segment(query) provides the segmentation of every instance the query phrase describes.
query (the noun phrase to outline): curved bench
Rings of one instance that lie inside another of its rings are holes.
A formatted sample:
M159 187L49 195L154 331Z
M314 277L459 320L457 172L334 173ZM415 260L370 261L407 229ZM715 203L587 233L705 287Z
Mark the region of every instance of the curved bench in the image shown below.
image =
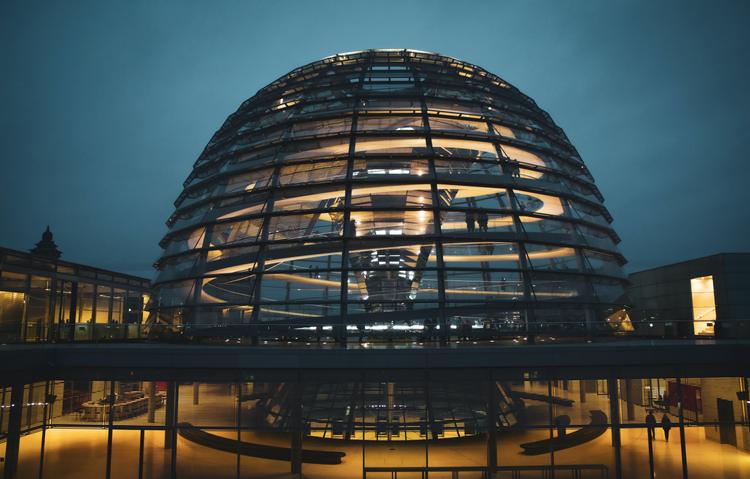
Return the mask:
M536 455L548 453L554 450L561 450L577 446L593 440L606 432L607 428L607 417L604 412L596 409L591 412L591 420L590 424L563 436L558 436L553 438L526 443L520 445L525 455Z
M206 447L232 453L237 453L248 456L276 460L291 461L291 448L285 447L268 445L239 441L205 432L189 423L184 422L177 425L179 435L187 440ZM302 463L319 464L340 464L346 453L342 452L302 449L301 454Z
M533 400L550 403L563 406L569 407L573 405L575 401L557 396L549 396L545 394L541 394L522 391L511 390L510 393L511 397L516 398Z

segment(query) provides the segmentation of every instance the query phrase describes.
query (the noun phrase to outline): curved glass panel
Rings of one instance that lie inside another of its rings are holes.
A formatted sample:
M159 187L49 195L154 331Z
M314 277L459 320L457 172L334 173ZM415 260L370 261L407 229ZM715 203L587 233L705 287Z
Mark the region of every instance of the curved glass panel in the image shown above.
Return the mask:
M572 331L599 326L608 331L606 313L623 309L624 259L616 249L617 237L588 170L548 114L510 84L483 69L447 57L408 50L371 50L330 57L298 69L263 89L241 106L215 135L190 174L170 220L152 303L158 319L207 328L206 323L244 325L243 336L281 338L311 336L334 338L420 340L432 336L466 335L465 328L524 332L550 324L574 324Z

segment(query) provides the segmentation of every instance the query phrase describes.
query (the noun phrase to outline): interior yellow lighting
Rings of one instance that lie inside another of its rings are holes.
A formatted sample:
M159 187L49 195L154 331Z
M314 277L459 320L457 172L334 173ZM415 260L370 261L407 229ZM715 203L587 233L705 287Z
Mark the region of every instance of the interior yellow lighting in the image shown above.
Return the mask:
M715 323L717 318L714 291L713 277L711 275L700 277L690 279L692 304L693 310L693 327L695 335L706 336L714 336L715 332Z
M325 286L331 288L340 288L340 281L336 281L313 278L301 275L278 273L274 273L272 274L266 274L265 277L293 283L316 285ZM358 289L357 285L352 283L348 284L348 289Z
M358 152L374 151L390 149L411 148L426 148L426 143L424 138L399 138L395 139L357 139L355 150Z
M430 190L430 184L400 185L396 184L394 185L387 185L374 187L356 188L352 189L352 197L392 193L398 193L405 194L405 188L412 190ZM343 198L345 195L345 190L334 190L313 194L288 198L276 200L275 205L281 208L291 205L295 205L301 202L312 202L321 201L334 198Z
M263 208L263 204L256 205L245 208L235 211L228 213L217 218L217 220L223 220L237 217L247 215L259 213Z
M206 273L212 275L219 274L227 274L239 272L245 272L250 271L256 268L256 262L251 262L249 263L245 263L233 266L212 270Z
M444 138L433 138L432 143L434 148L447 148L445 149L455 148L469 150L473 150L485 152L497 156L497 151L494 144L490 142L475 141L469 140L448 139Z
M499 124L493 123L494 128L501 136L509 138L516 138L516 136L513 131L509 128L505 126Z
M415 191L430 190L430 184L420 184L408 185L393 184L387 185L352 189L352 197L359 197L369 195L398 193L405 194L405 188ZM439 184L438 189L454 191L456 199L503 194L507 193L507 189L464 185L455 185ZM564 212L562 201L557 197L528 191L516 190L517 193L537 199L542 203L541 207L528 213L534 212L552 216L561 216ZM342 198L345 194L344 190L330 191L276 200L276 204L280 209L303 202L316 202L334 198ZM423 223L428 219L425 211L411 211L380 213L382 217L374 220L386 223L396 221L405 222L409 220L419 223ZM225 219L262 211L263 205L257 205L224 215L218 219ZM491 227L499 227L512 224L512 216L492 217L487 224ZM373 220L373 212L351 212L351 218L359 224ZM188 243L191 249L198 247L202 243L203 229L198 229L191 237ZM443 227L446 231L463 229L463 221L447 221L442 223ZM530 217L525 217L524 222L529 223L543 220L542 218ZM330 214L320 215L319 220L328 221L333 221ZM358 231L358 236L362 236L362 231Z
M285 282L323 286L334 289L340 288L340 282L336 281L313 278L300 275L277 273L279 274L268 274L266 275ZM446 289L446 293L451 294L471 295L482 296L511 296L516 297L523 294L522 293L511 291L485 291L454 289ZM578 293L574 291L563 291L559 292L542 292L536 293L537 297L565 298L574 296ZM438 291L433 288L424 288L417 291L424 293L434 293ZM351 290L355 290L360 289L358 285L350 282L347 287Z
M261 307L259 311L289 316L296 317L307 317L318 318L323 317L320 315L309 313L292 312L290 311L278 310L270 308Z
M503 195L507 194L507 190L503 188L486 187L466 185L456 185L438 184L437 187L440 190L445 190L456 191L454 198L458 199L461 198L467 198L494 195Z
M518 253L511 253L509 254L485 255L444 255L444 262L476 262L499 261L518 261ZM557 249L542 251L532 252L527 255L532 259L556 258L569 256L573 256L576 251L572 248L562 247ZM433 254L429 259L435 260Z
M512 146L504 145L503 144L502 148L505 153L511 158L519 162L540 166L542 167L546 166L545 162L538 156L530 152Z

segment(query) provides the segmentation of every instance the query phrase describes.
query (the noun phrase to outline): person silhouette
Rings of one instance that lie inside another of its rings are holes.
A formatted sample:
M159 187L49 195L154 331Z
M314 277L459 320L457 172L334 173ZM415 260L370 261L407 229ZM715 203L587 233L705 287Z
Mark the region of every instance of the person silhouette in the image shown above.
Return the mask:
M655 439L655 429L657 422L652 410L648 410L648 413L645 419L645 421L650 439Z
M475 230L475 213L472 211L467 211L465 217L465 219L467 227L467 231L470 232L474 232Z
M488 215L486 211L481 209L478 213L477 218L478 227L480 231L488 232Z
M669 418L665 412L661 420L661 426L664 432L665 440L667 443L669 439L669 433L672 426L671 420Z

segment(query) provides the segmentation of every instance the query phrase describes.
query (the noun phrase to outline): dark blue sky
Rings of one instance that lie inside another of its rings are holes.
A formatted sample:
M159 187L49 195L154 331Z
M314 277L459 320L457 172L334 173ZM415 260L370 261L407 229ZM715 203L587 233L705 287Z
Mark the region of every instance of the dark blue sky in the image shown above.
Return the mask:
M750 1L620 1L414 2L410 1L328 2L204 2L4 1L0 5L0 245L25 250L35 243L46 224L50 224L66 259L149 276L173 201L198 154L222 121L256 90L295 67L334 53L369 48L410 48L440 52L481 66L506 79L536 100L563 127L591 169L611 211L631 271L723 251L750 251L748 129L750 125Z

